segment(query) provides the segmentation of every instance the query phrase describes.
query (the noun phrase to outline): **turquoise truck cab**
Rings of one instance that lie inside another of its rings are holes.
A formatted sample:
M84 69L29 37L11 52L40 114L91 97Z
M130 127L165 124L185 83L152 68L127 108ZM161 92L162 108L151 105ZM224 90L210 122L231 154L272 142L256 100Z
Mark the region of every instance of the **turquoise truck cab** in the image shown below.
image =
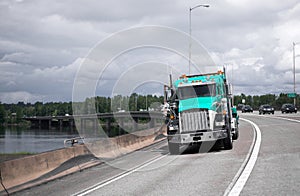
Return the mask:
M169 112L167 116L167 129L169 150L171 154L178 154L181 145L187 145L198 144L204 142L211 142L222 141L225 149L232 149L232 140L237 139L238 133L238 125L237 120L238 116L233 117L234 114L232 110L230 87L226 82L225 68L224 71L219 71L215 73L203 74L198 75L182 76L172 84L172 82L169 87L171 96L168 98Z

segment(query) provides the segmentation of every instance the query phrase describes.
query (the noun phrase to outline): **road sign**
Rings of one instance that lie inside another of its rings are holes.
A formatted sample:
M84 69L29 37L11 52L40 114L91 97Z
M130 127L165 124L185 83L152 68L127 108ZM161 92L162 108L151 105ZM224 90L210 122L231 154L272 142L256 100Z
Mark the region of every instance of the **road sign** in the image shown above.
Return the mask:
M289 98L295 98L296 97L296 93L289 93L287 94Z

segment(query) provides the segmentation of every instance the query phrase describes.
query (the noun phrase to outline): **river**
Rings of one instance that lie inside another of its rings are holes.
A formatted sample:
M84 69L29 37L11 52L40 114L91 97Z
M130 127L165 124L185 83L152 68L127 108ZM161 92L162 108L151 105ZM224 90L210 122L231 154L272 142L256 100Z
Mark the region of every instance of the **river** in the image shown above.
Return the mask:
M21 152L38 153L63 148L64 146L64 140L70 138L78 137L79 136L77 132L72 132L68 130L40 130L21 127L0 127L0 153L17 153Z

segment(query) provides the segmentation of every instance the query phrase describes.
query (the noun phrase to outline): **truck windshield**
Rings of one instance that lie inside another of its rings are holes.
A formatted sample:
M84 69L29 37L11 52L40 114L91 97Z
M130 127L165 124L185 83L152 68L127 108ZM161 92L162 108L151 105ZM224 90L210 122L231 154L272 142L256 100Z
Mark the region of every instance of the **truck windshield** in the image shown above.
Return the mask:
M178 89L178 93L179 99L183 100L184 99L199 97L211 97L216 96L216 85L214 84L205 84L203 85L191 86L179 87Z

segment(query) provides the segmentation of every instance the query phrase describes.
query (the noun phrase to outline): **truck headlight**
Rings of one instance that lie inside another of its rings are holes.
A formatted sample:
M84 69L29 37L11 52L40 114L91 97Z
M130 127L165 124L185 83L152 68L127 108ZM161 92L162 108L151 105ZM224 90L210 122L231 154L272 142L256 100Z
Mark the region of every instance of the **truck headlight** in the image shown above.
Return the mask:
M173 120L175 119L175 116L174 115L170 115L170 119Z

